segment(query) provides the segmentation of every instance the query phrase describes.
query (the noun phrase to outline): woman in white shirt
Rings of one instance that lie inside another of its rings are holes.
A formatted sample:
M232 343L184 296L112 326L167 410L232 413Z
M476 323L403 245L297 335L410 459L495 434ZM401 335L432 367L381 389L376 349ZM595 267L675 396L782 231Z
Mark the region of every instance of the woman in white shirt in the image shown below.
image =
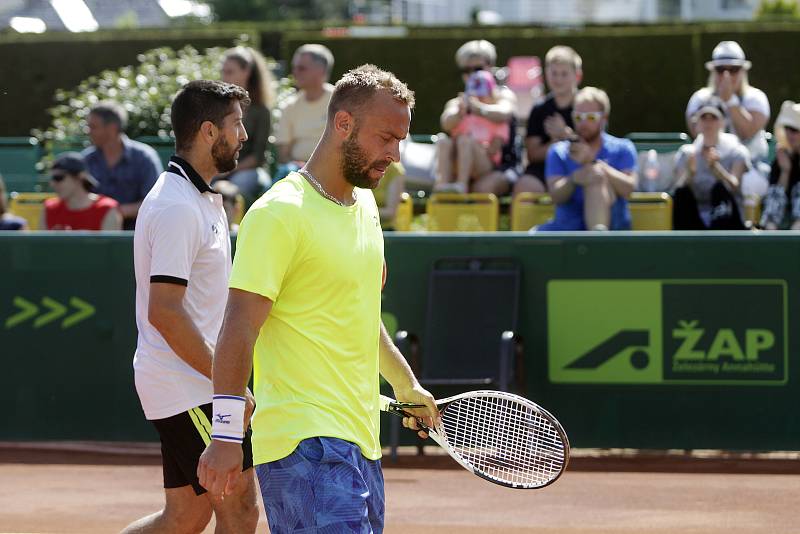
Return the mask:
M692 120L702 104L715 95L722 103L725 122L725 131L736 135L748 149L754 162L765 161L768 155L768 148L765 128L770 116L769 102L764 92L750 85L748 79L748 72L752 65L750 61L746 60L744 52L738 43L731 41L722 41L713 50L712 59L704 65L710 73L707 86L698 90L691 96L686 109L687 128L694 138L697 134L696 125Z
M678 179L674 193L673 214L673 225L675 230L741 230L745 228L741 214L743 206L742 179L750 164L749 153L736 136L722 131L724 116L722 106L718 99L713 98L701 105L695 114L693 122L698 135L693 144L682 146L676 155L675 172Z

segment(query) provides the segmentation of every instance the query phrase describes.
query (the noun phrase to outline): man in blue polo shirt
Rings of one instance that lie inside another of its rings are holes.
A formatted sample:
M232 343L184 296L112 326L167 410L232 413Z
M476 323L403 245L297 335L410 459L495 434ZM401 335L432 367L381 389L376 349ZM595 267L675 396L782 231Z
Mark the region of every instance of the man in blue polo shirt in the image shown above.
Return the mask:
M612 136L605 132L610 110L609 98L605 92L594 87L585 87L576 94L572 116L575 126L576 138L555 143L549 148L545 165L545 174L550 194L556 206L554 219L538 227L537 230L562 230L566 231L595 230L630 230L631 223L627 200L636 185L637 155L632 141Z
M113 102L102 102L93 107L87 119L89 136L93 145L82 152L90 174L99 181L97 192L115 199L119 204L119 209L123 216L123 230L134 230L135 220L141 203L163 170L163 166L155 150L148 145L129 139L124 133L127 121L127 111L121 106Z

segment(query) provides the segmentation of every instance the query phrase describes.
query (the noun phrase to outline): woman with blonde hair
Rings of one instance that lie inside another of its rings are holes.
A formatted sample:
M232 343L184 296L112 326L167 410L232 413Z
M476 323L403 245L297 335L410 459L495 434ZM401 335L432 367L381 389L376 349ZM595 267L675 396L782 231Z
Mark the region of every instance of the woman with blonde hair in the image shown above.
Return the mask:
M271 185L271 180L265 168L268 138L271 130L271 110L275 101L274 79L266 64L264 57L253 48L240 46L226 50L222 67L222 80L239 86L247 90L252 101L245 112L243 122L249 138L241 147L237 169L223 177L237 185L249 204Z
M772 164L769 181L770 185L764 201L764 207L762 217L760 222L762 227L769 230L775 230L782 227L788 227L793 230L800 230L800 175L800 104L788 100L783 103L775 125L775 137L777 142L776 157Z
M724 115L724 130L737 136L750 152L752 161L764 161L768 155L768 148L765 128L770 116L769 102L764 92L749 84L748 73L752 65L739 44L734 41L722 41L713 50L711 60L705 63L705 67L710 72L707 86L696 91L688 102L685 115L689 131L695 138L697 133L697 125L693 120L699 108L714 96L721 102Z

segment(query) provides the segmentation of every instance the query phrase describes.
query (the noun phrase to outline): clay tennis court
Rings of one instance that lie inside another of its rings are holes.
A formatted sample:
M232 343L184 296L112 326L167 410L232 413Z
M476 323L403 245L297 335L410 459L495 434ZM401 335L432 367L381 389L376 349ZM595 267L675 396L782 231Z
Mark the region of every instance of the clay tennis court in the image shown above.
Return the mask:
M600 534L633 533L641 534L800 533L796 510L800 480L795 459L770 460L749 458L705 459L640 457L636 459L618 455L613 458L576 457L572 468L555 485L537 491L511 490L490 484L454 466L448 458L406 459L401 463L418 467L385 468L387 498L386 533L487 533ZM126 456L17 450L0 453L0 532L29 533L108 533L120 531L128 522L158 509L162 503L161 472L157 455ZM263 511L258 532L268 532ZM653 472L679 470L688 472Z

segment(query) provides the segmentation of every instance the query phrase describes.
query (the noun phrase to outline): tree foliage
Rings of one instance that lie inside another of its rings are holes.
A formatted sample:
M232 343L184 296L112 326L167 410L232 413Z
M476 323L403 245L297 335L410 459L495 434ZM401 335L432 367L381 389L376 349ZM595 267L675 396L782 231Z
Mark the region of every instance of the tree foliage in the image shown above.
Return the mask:
M201 53L189 45L177 51L168 47L149 50L139 55L135 66L127 66L114 70L106 70L83 81L75 88L57 90L55 94L56 105L48 110L53 122L46 131L33 131L34 135L45 141L56 141L84 137L86 122L90 109L100 101L109 100L116 101L125 107L129 115L127 134L131 137L150 136L168 136L171 130L169 112L171 100L180 88L191 80L200 79L218 79L223 49L219 47L209 49Z
M800 7L797 0L762 0L757 11L755 16L756 20L780 20L784 19L795 20L800 19Z
M138 56L136 65L104 71L81 82L74 88L57 90L54 97L57 104L47 111L52 118L51 125L44 131L34 130L32 134L47 143L84 138L89 111L98 102L106 100L116 101L125 107L129 116L127 134L133 138L148 136L167 137L171 135L170 106L173 98L180 88L191 80L202 79L219 79L224 48L218 47L206 49L202 54L190 45L178 50L166 47L149 50ZM293 91L291 79L284 78L277 81L278 101L279 106ZM274 61L268 60L268 67L274 69Z

